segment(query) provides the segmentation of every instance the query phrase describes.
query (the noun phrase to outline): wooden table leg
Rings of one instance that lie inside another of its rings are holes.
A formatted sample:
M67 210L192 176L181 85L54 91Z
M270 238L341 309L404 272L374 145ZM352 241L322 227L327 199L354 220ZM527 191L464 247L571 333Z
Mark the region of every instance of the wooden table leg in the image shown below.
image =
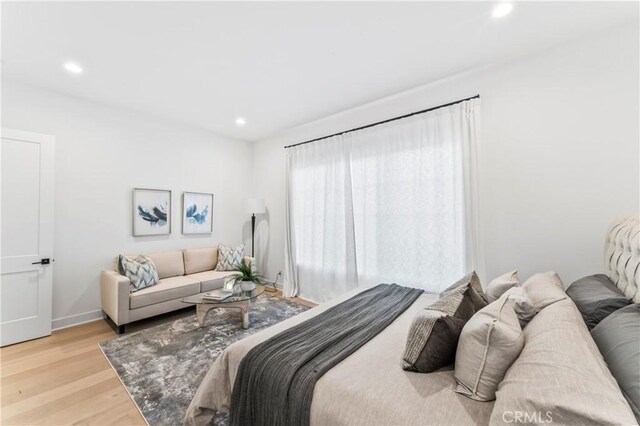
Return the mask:
M204 304L200 303L196 305L196 312L197 320L200 326L200 327L204 327L206 320L207 315L208 313L211 309L215 309L218 305L208 304Z
M243 328L246 329L248 328L250 323L249 316L249 300L234 302L216 304L208 303L198 303L196 306L196 312L197 320L201 328L205 326L206 318L210 310L218 308L233 308L240 309L241 311L243 322Z
M249 327L250 320L249 319L249 300L244 300L246 301L232 302L220 305L220 307L231 308L236 308L241 310L243 321L243 328L246 329Z

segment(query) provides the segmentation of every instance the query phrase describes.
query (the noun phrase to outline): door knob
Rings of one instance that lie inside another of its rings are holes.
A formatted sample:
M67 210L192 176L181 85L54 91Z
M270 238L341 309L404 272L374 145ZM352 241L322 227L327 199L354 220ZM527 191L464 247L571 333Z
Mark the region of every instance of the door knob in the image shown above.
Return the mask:
M50 264L50 259L48 258L44 258L40 260L42 261L36 262L32 262L33 265L38 264L46 265Z

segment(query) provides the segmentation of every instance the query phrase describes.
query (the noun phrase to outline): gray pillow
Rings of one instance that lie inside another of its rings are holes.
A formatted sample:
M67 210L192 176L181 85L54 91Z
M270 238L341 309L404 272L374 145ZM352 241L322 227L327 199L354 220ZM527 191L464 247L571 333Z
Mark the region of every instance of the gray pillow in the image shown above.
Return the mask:
M615 285L605 274L597 274L582 278L572 283L566 291L567 295L573 300L580 312L588 328L593 329L601 321L614 312L632 303Z
M428 373L453 363L455 356L459 335L465 323L476 311L470 295L471 291L470 287L460 286L430 306L418 312L414 318L410 327L403 357L403 370Z
M487 305L487 300L482 288L479 278L475 271L473 271L459 280L443 291L440 295L441 298L444 297L452 291L458 289L458 290L463 289L470 288L469 292L469 296L472 300L475 306L476 311L481 309Z
M488 302L490 303L496 300L509 289L516 286L520 284L518 276L517 271L518 270L514 270L498 277L491 281L487 287L485 291L485 295Z
M632 304L616 311L607 317L591 330L591 334L602 355L628 402L636 418L640 424L640 304Z
M455 368L454 375L457 385L455 391L477 401L490 401L495 399L495 394L499 385L508 369L518 357L524 346L524 337L517 317L513 308L513 301L504 295L478 312L467 322L462 331L459 339L455 359Z
M132 293L157 284L159 280L156 267L151 258L145 255L139 255L133 259L120 254L118 264L119 273L130 279L130 292Z

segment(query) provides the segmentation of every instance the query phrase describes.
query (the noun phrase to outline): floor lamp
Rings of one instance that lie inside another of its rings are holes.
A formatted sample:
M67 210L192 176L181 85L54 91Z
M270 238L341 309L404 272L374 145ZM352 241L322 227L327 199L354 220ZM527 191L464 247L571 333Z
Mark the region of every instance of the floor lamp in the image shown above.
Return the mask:
M255 257L254 247L255 243L254 244L255 230L255 214L261 214L265 213L265 203L264 199L253 198L247 200L247 213L251 214L251 219L252 241L252 257Z

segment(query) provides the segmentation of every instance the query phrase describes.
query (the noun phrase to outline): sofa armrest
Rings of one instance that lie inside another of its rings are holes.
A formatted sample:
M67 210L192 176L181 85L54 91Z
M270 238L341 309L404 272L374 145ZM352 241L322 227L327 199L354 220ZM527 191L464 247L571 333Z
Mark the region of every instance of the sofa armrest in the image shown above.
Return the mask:
M102 270L100 278L101 292L102 310L118 325L128 324L129 320L129 307L130 285L130 280L126 277L112 270Z
M245 263L251 266L252 271L256 272L256 261L254 257L246 256L244 256L243 259Z

